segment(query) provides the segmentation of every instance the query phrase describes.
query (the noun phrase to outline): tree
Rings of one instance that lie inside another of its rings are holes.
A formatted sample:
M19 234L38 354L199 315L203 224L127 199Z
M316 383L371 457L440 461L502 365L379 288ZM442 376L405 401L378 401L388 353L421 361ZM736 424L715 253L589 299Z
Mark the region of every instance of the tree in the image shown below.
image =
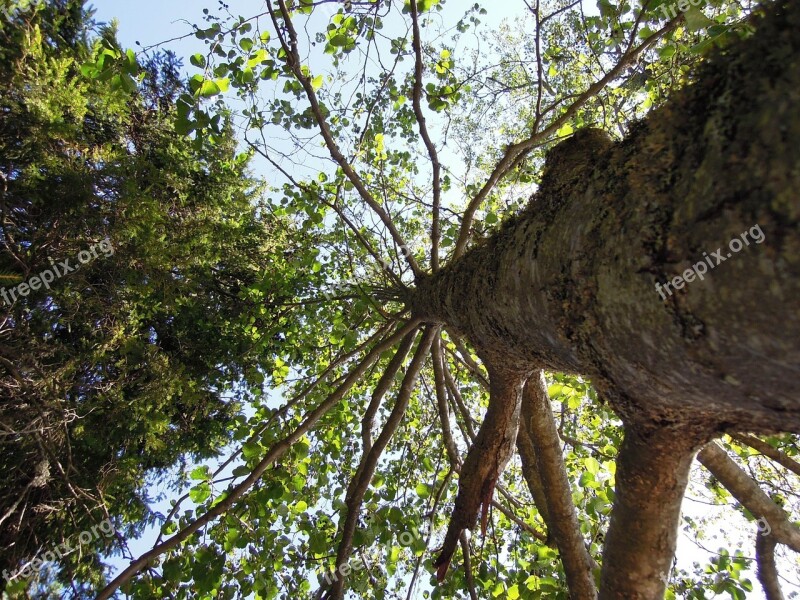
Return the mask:
M791 190L798 174L798 3L778 2L760 20L729 3L712 5L713 22L695 6L670 12L665 25L657 6L600 3L600 16L584 17L576 4L528 5L533 33L523 40L510 31L486 65L461 43L482 16L477 6L451 28L434 26L452 5L429 1L351 3L319 19L330 3L277 1L256 17L209 18L194 34L210 46L190 60L200 71L179 99L178 126L201 147L219 135L213 110L201 102L231 87L240 95L244 142L286 180L276 215L292 219L321 245L293 248L296 262L307 267L309 297L293 316L301 326L281 338L269 381L277 389L291 373L290 399L237 429L235 484L219 487L229 474L197 468L191 493L197 507L165 518L164 536L98 594L105 599L121 587L135 597L195 596L322 597L384 597L405 586L411 598L425 571L439 581L430 596L658 598L668 592L702 599L707 588L739 598L751 585L740 577L746 557L724 551L708 573L669 580L681 505L695 454L713 476L707 486L723 499L727 489L765 535L755 535L759 578L769 599L781 596L775 553L777 543L797 551L796 495L751 477L728 455L734 451L755 470L751 447L798 475L796 438L774 434L800 430L797 388L797 201ZM381 551L386 570L371 568L369 549ZM289 134L290 150L275 143L275 130ZM323 352L309 352L311 340L330 339ZM658 107L641 121L643 101ZM526 207L518 199L538 183ZM446 167L462 156L463 170Z
M249 156L238 153L230 125L223 125L216 144L198 147L174 130L175 101L183 88L175 55L155 54L141 66L117 45L113 29L96 27L81 1L20 6L3 25L0 71L6 84L0 96L0 155L3 279L0 338L1 454L0 533L2 585L8 593L50 597L64 588L86 596L105 581L100 552L125 549L123 534L134 536L155 519L147 483L163 479L167 468L214 456L230 440L244 404L263 379L259 370L291 308L269 314L263 305L286 301L293 275L286 269L286 289L277 287L291 230L259 202L264 187L248 173ZM58 569L37 568L63 543L77 551L58 553ZM264 287L265 271L270 271L269 288Z

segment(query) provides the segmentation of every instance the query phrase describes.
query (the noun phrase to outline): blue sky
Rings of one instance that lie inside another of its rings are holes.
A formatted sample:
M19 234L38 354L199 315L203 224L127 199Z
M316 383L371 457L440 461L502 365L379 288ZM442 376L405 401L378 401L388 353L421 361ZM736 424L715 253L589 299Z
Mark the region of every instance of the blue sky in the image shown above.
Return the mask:
M119 37L123 46L134 48L136 40L146 47L192 31L191 23L199 24L203 22L203 7L209 7L215 11L217 3L212 1L204 2L196 2L185 0L141 0L137 2L122 2L118 0L97 0L89 4L96 9L95 19L108 22L115 18L119 20ZM183 40L172 42L167 46L181 56L187 56L204 49L203 41L191 36ZM232 0L228 3L236 14L251 15L263 11L264 2L260 0Z

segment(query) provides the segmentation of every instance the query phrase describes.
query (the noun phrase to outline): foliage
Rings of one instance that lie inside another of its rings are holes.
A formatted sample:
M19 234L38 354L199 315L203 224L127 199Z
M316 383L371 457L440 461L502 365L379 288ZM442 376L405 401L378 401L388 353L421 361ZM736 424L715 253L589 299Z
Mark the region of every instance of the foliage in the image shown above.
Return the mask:
M440 1L371 0L346 4L299 0L269 3L264 15L234 15L224 3L192 31L207 49L188 58L194 68L185 87L178 80L179 62L167 53L149 59L118 48L111 30L90 41L85 18L69 44L35 32L62 26L46 9L11 29L17 41L4 43L3 68L20 92L3 99L14 117L0 121L4 153L19 139L24 143L7 174L5 243L20 255L1 266L0 275L36 273L48 256L73 256L93 240L110 237L115 254L11 308L4 344L23 378L18 387L9 374L3 397L21 414L8 424L19 432L31 420L26 397L52 411L37 428L53 423L66 433L43 436L61 458L68 439L82 489L101 491L108 511L135 536L147 523L159 526L159 542L179 533L235 495L235 502L217 519L160 548L159 560L121 587L134 598L313 598L332 572L368 440L390 422L410 359L394 364L393 342L367 363L362 359L408 318L407 294L414 281L460 255L520 208L538 183L545 149L574 130L592 125L623 135L648 111L689 81L708 51L749 33L749 9L721 0L667 21L657 3L599 2L594 15L572 2L529 3L517 22L489 29L493 7ZM516 456L503 475L485 537L474 534L469 544L472 569L452 568L444 582L436 584L432 562L458 489L458 477L446 451L446 427L462 457L472 443L488 404L487 375L475 350L453 331L442 330L442 378L428 358L359 505L346 589L357 598L462 597L469 588L480 598L568 598L567 578ZM615 489L622 424L585 379L553 372L547 379L572 497L589 554L599 565ZM708 590L738 598L751 589L744 554L726 549L714 561L670 578L672 597L703 598ZM774 473L744 446L727 439L727 446L797 516L796 477ZM146 487L178 461L182 473L169 483L186 494L168 516L148 514ZM60 489L57 519L26 522L36 539L18 557L47 544L67 514L78 520L77 502ZM19 434L3 467L21 487L40 456L31 440ZM249 158L280 182L261 205L259 185L247 172ZM694 489L707 490L717 504L730 499L714 481L696 471ZM767 438L796 460L796 436ZM685 529L699 541L711 523L686 519ZM465 207L482 195L473 221L464 218ZM236 154L234 129L248 153ZM217 453L227 443L225 464L217 466ZM229 396L253 402L246 412Z
M292 226L261 201L264 186L248 173L249 155L237 153L232 130L223 117L218 144L196 146L175 131L175 99L184 90L179 78L180 61L167 52L153 56L140 66L132 53L119 50L112 28L94 32L91 16L78 1L33 4L3 24L0 73L5 84L0 95L0 143L2 190L3 287L9 290L67 259L75 270L26 295L11 296L2 306L0 407L2 493L1 567L16 573L26 562L112 516L118 535L101 536L64 559L56 573L44 569L30 584L43 595L56 579L76 592L97 587L104 573L96 551L122 550L125 535L135 535L154 520L148 486L163 478L173 464L215 456L230 439L245 400L260 402L263 373L290 307L276 308L293 297L294 276L281 250L293 238ZM77 257L105 240L104 250L83 265ZM8 591L26 586L19 577Z

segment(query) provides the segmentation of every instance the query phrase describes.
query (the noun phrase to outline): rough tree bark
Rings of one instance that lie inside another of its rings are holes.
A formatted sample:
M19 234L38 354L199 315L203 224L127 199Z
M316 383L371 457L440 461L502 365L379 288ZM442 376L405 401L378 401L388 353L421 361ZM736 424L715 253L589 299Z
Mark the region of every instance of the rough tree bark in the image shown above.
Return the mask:
M550 151L540 188L524 211L507 220L497 233L437 273L419 279L408 300L415 316L426 322L445 324L518 373L543 369L586 375L625 422L626 438L620 452L615 505L605 546L600 598L662 598L674 550L681 502L694 452L724 431L800 431L800 236L797 229L800 212L800 4L783 2L775 5L754 36L725 50L700 70L693 83L632 129L626 140L615 143L602 131L586 129ZM467 461L464 466L451 530L471 526L461 507L480 503ZM512 408L496 406L510 396L492 395L488 414Z
M444 323L467 336L476 346L506 358L507 364L587 375L627 423L683 423L700 433L733 430L800 431L800 238L798 234L800 162L800 9L790 2L760 24L758 32L703 68L696 81L634 128L625 141L613 143L597 129L580 132L550 152L540 190L521 214L508 220L498 233L434 275L420 279L410 301L420 319ZM705 275L661 297L655 288L701 263L707 266ZM745 233L747 244L736 254L727 245Z

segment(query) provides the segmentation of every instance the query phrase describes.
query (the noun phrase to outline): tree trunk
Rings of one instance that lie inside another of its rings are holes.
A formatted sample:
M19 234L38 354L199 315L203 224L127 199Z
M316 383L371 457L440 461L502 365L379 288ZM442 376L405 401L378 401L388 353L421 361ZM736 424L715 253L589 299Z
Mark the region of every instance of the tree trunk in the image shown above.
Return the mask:
M477 346L520 366L586 374L628 424L683 424L692 440L717 430L800 431L800 237L797 230L800 205L800 11L796 2L782 5L759 24L756 35L729 48L701 70L694 82L636 126L625 140L615 143L599 130L583 130L550 152L541 186L524 212L507 220L496 234L438 273L419 280L410 305L423 320L445 323L467 336Z
M690 467L700 442L685 435L682 429L654 427L645 433L627 429L617 463L617 485L613 511L604 546L600 600L614 600L620 598L635 600L662 599L668 582L677 541L681 504L685 493Z

